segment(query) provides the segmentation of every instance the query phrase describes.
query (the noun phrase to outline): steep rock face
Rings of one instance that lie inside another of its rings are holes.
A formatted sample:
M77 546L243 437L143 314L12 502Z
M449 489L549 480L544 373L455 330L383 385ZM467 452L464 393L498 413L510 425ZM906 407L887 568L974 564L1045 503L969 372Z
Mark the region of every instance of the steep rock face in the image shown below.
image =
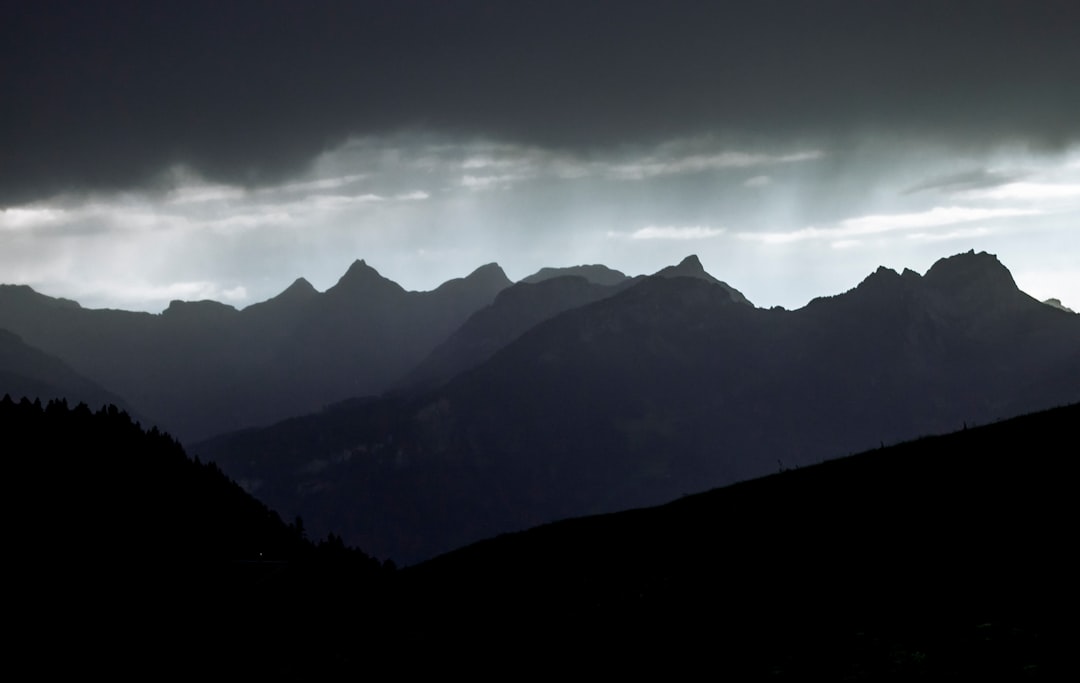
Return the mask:
M726 289L701 277L649 277L614 295L565 310L532 327L478 365L431 392L343 406L258 433L238 435L197 448L203 457L214 458L236 479L261 483L257 493L287 515L301 514L318 531L333 529L374 553L410 562L489 535L566 517L648 505L718 485L914 437L1080 400L1080 317L1051 309L1006 286L998 265L980 256L966 276L940 277L966 260L948 263L932 277L881 269L846 294L816 300L799 311L765 310L738 303ZM984 293L980 306L972 306L971 290ZM505 292L508 301L527 292L524 288Z

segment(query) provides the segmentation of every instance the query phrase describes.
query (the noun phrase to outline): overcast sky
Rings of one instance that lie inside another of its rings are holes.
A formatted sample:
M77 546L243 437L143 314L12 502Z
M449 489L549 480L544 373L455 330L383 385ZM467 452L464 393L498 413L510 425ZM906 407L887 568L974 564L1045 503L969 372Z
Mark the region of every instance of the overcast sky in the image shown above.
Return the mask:
M755 305L799 307L811 298L848 290L879 265L924 271L938 258L971 249L997 254L1026 292L1080 309L1080 7L1074 2L816 0L812 2L409 2L1 2L0 26L0 282L21 283L89 305L160 311L173 299L214 298L240 307L275 295L300 275L325 290L359 257L408 289L429 289L495 260L516 280L544 267L602 262L630 274L651 273L695 252L712 274L744 292Z

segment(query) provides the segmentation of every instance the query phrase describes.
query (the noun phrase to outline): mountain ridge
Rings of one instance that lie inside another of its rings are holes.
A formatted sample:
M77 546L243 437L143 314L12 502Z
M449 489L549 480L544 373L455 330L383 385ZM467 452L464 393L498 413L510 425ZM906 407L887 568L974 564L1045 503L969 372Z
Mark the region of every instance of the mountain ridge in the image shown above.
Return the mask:
M1047 307L1015 289L990 291L1006 305L973 306L966 287L881 268L851 290L792 311L739 304L724 288L703 278L643 278L609 296L560 311L526 329L482 361L432 388L301 418L304 434L318 434L323 445L314 449L283 426L196 445L239 480L264 482L260 494L286 512L342 531L355 544L408 563L485 536L565 517L657 504L690 492L775 471L777 457L790 467L867 448L1080 400L1080 318ZM352 528L335 527L321 514L347 508ZM973 254L944 265L962 271L967 260L994 271L994 262ZM508 289L503 297L530 292L541 283ZM296 494L297 488L321 492L312 498ZM380 520L379 529L364 526L367 518ZM282 466L290 475L272 474Z

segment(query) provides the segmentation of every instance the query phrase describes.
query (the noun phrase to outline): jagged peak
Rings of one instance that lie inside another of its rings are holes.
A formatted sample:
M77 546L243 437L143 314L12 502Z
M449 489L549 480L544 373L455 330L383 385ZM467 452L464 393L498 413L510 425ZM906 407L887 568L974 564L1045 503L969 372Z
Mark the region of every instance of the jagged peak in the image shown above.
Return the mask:
M390 289L397 291L404 292L400 285L384 277L362 259L357 259L349 267L345 273L334 286L327 290L327 294L353 290L374 288L383 289Z
M318 292L312 284L303 277L299 277L283 291L279 294L271 299L271 301L303 301L313 298L318 295Z
M678 265L672 266L668 266L655 273L654 276L665 277L694 277L707 280L714 283L720 283L718 280L705 271L697 255L692 254L684 258Z
M917 273L906 268L900 273L885 266L878 266L874 271L863 279L850 293L857 293L861 296L883 297L892 297L897 295L901 292L916 287L921 278Z
M301 293L305 294L310 293L317 293L317 291L311 283L303 277L299 277L287 288L281 293Z
M371 276L373 274L377 276L382 277L374 268L368 265L364 259L356 259L350 266L339 281L351 278Z
M688 277L700 279L719 285L728 291L734 301L748 305L752 305L742 293L714 277L705 271L697 255L692 254L684 258L678 265L666 267L655 273L654 277L672 278L677 277Z
M866 277L860 285L861 286L870 283L882 282L899 280L902 276L894 270L880 264L875 271Z
M464 278L467 280L494 280L500 282L504 282L507 287L511 282L499 264L495 262L491 262L483 265L477 268Z

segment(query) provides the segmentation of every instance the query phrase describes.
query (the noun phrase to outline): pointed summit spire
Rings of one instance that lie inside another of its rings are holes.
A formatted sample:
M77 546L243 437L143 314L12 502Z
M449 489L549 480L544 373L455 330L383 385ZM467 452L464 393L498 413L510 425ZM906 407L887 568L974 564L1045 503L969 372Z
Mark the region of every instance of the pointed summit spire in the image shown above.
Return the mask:
M326 294L388 292L401 293L405 291L400 285L384 277L362 259L357 259L350 266L344 275L340 278L336 284L327 290Z
M678 265L666 267L655 273L654 277L672 278L677 277L689 277L704 280L711 283L719 285L728 291L735 302L751 305L744 295L730 286L714 277L705 271L697 255L693 254L683 259Z
M272 299L275 301L304 301L312 298L318 295L318 291L304 277L299 277L288 287Z
M692 277L705 280L714 283L720 282L705 271L697 255L692 254L684 258L678 265L666 267L655 273L655 276L668 278L673 277Z
M499 264L494 262L490 262L477 268L464 279L471 281L491 283L496 283L502 288L510 286L511 282Z

